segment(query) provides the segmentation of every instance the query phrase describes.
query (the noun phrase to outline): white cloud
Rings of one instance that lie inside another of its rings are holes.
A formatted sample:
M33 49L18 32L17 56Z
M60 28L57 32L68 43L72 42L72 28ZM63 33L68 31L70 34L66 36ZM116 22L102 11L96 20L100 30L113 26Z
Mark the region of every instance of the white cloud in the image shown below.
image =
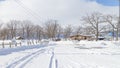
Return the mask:
M116 16L119 12L118 11L118 6L104 6L95 2L95 1L79 0L19 0L25 5L19 6L22 4L18 3L18 4L14 1L16 0L7 0L1 3L0 4L0 19L1 19L6 22L7 21L14 19L21 20L23 20L28 19L33 21L31 22L36 22L37 24L39 20L37 19L40 19L40 21L45 21L49 19L54 19L58 20L59 23L63 25L70 24L78 25L80 22L80 17L84 16L87 13L89 13L97 11L107 14L116 14ZM29 11L30 8L33 11ZM21 7L24 6L24 8Z

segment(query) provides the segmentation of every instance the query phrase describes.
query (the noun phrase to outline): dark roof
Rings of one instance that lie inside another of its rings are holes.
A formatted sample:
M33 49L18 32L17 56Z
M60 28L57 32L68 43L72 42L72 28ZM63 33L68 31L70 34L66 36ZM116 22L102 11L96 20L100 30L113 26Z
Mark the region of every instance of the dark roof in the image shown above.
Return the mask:
M72 35L69 37L80 36L92 37L92 35L82 35L78 34L80 35Z

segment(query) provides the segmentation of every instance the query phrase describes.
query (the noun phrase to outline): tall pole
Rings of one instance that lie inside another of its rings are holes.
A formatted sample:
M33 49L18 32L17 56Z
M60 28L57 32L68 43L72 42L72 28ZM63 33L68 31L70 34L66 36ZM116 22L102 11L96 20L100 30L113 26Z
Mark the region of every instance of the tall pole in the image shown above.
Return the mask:
M120 23L120 0L119 1L119 25Z
M119 37L120 25L120 0L119 1L119 15L118 26L118 37Z
M117 27L117 32L116 39L118 42L119 37L120 25L120 0L118 0L119 4L119 9L118 7L119 11L118 9L119 13L119 17Z
M119 1L119 26L118 26L120 30L120 0Z

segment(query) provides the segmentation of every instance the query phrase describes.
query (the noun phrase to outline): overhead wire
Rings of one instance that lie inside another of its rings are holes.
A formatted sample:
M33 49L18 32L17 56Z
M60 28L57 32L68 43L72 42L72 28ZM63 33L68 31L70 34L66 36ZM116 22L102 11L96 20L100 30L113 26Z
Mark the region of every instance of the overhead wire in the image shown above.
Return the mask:
M24 9L26 13L34 17L40 22L41 22L40 18L42 18L38 15L40 14L38 14L29 8L24 5L20 0L14 0L18 5Z

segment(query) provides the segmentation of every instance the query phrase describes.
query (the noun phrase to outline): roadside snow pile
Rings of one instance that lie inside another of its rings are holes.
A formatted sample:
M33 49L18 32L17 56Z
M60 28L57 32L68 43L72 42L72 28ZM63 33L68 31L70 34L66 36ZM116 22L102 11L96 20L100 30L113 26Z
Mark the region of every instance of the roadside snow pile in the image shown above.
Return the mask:
M10 48L0 49L0 55L5 55L10 54L14 52L16 52L25 51L25 50L38 48L45 47L45 45L33 45L35 46L31 45L33 46L21 46L14 48Z
M76 43L80 46L84 46L91 47L113 47L120 46L120 42L116 41L79 41L79 43Z
M107 43L99 41L81 41L75 46L80 47L78 46L83 47L90 49L88 48L103 48L108 47L107 44Z
M119 42L115 41L80 41L78 45L77 45L74 47L80 50L80 51L84 51L82 50L86 51L85 50L90 52L87 53L91 54L104 55L119 55L120 53L120 46L119 46L115 44L119 44Z
M120 41L114 41L113 44L120 47Z
M48 45L51 46L57 45L56 44L56 42L54 41L49 41Z
M63 45L74 45L73 41L72 41L66 40L68 41L62 41L56 42L56 44Z

